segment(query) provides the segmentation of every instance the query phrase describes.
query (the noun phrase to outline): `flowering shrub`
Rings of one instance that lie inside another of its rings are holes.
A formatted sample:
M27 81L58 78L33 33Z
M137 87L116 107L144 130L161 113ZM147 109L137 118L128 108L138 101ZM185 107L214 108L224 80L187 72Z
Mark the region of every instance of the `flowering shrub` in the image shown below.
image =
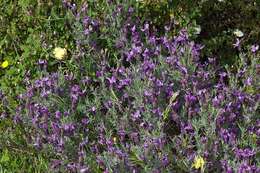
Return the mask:
M77 44L77 50L72 56L72 61L79 70L75 71L60 71L45 74L41 78L28 82L26 92L18 96L19 104L13 117L14 123L24 128L27 146L47 156L50 161L52 171L63 172L194 172L198 171L211 172L259 172L259 120L257 119L259 99L256 74L260 73L257 63L257 52L240 56L241 60L237 65L238 72L234 73L226 69L218 67L213 58L209 58L206 62L200 62L200 52L203 47L190 40L186 30L181 30L179 34L172 38L167 35L160 36L149 22L143 22L136 17L133 8L126 8L119 4L112 7L114 17L106 16L102 19L95 18L88 13L86 4L79 8L68 2L63 3L75 15L75 26L79 34L75 36Z
M256 173L260 171L259 148L260 123L258 118L259 112L259 82L256 76L260 74L258 45L252 45L246 54L240 54L235 68L219 66L214 58L208 58L202 62L200 58L200 51L207 48L191 40L186 29L182 29L177 35L170 34L172 27L165 26L166 33L161 35L151 22L140 19L131 3L124 5L118 2L102 1L96 4L90 2L77 5L65 0L63 6L71 16L71 26L74 31L75 50L67 54L68 49L58 47L53 50L53 57L62 60L68 57L69 61L68 68L64 68L61 60L57 70L47 71L48 63L44 60L40 60L37 67L41 70L39 77L33 79L27 77L25 83L26 87L25 92L17 96L17 106L15 110L10 109L6 94L0 91L1 102L0 113L1 117L0 128L9 129L4 134L8 134L13 129L18 129L14 136L20 144L12 143L11 147L28 153L34 156L39 155L49 161L48 171L53 172L205 172L249 172ZM3 150L0 163L8 163L10 157L7 150ZM9 139L3 134L0 142L10 147ZM104 7L102 15L93 14L93 8L101 11L100 7Z

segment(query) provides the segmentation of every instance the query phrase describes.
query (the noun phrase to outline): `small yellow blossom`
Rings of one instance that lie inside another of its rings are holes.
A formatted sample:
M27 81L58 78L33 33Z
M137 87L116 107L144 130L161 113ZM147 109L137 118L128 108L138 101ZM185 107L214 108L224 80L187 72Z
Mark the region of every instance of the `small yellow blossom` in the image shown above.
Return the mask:
M196 169L202 169L203 171L205 163L204 159L200 156L196 156L194 160L194 162L192 166L193 167Z
M114 144L115 143L117 142L117 138L115 137L113 137Z
M3 69L8 67L9 66L9 62L6 60L1 64L1 68L3 68Z
M55 58L59 60L65 59L64 58L67 54L67 50L65 48L57 47L56 47L53 52Z

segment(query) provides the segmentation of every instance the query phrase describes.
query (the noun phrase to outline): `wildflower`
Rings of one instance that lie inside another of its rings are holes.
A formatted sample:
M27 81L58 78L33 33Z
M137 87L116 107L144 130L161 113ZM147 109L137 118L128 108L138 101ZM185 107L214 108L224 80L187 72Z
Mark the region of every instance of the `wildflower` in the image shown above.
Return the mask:
M116 143L117 143L117 138L115 137L113 137L113 142Z
M197 35L201 33L201 26L198 25L198 26L193 29L196 31L194 31L196 35Z
M194 160L194 162L192 166L193 167L196 169L204 169L205 162L203 158L200 156L196 156Z
M235 35L235 36L240 38L244 36L244 33L241 31L237 29L232 33Z
M249 163L243 162L242 162L239 167L238 169L238 173L251 172L253 172L251 166L252 165L247 164Z
M250 86L251 86L253 81L252 77L248 77L245 81L245 85Z
M233 44L234 48L238 48L240 51L240 46L241 42L237 37L236 41L237 42Z
M241 159L244 158L248 158L252 157L257 153L252 149L248 148L244 149L240 149L236 148L235 150L235 154L237 158Z
M1 64L1 68L3 68L3 69L8 67L9 66L9 62L6 60Z
M256 53L258 51L259 47L259 45L252 45L251 48L252 53Z
M83 167L85 168L80 169L80 173L85 173L89 171L89 168L87 167Z
M66 56L67 52L68 51L64 48L56 47L53 52L55 58L59 60L65 59L63 58Z
M165 166L169 165L169 163L170 163L167 155L163 155L162 160L162 165Z

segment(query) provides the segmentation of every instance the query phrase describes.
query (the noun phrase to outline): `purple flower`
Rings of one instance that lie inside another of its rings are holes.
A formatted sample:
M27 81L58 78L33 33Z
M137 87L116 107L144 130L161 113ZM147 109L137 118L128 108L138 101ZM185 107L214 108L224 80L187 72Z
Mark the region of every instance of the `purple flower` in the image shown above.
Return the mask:
M64 134L68 135L72 135L75 131L76 128L74 124L72 123L66 123L68 124L64 124L62 127L62 128L64 132Z
M135 132L132 132L130 135L131 140L135 143L137 143L139 140L139 133Z
M55 119L56 117L59 121L62 115L60 111L56 111L55 114Z
M71 162L69 163L68 163L66 167L67 167L67 169L71 172L76 172L77 168L77 167L76 163Z
M181 130L183 134L186 133L188 133L193 134L194 132L194 131L193 127L191 123L182 123L181 126Z
M194 104L197 100L197 99L194 95L193 96L191 92L188 92L185 96L185 100L186 104L190 106Z
M199 60L200 51L205 47L202 45L196 44L192 42L191 46L192 48L192 52L193 60L196 62L200 61Z
M58 135L59 133L60 135L61 130L59 124L54 122L51 122L51 125L53 133Z
M85 125L89 124L89 119L87 118L83 118L81 121L82 124Z
M125 60L130 61L134 58L135 54L133 50L131 50L131 51L126 53L127 57L127 59Z
M158 116L159 117L163 116L162 115L161 109L159 107L154 109L153 108L152 113Z
M86 173L90 172L89 168L87 167L82 167L79 172L82 173Z
M162 150L165 144L165 140L163 138L159 137L160 138L154 138L152 142L153 142L154 146L159 150Z
M16 124L18 124L22 122L22 120L20 116L21 115L15 115L13 119L13 122Z
M125 78L127 79L123 79L119 80L119 84L117 88L120 89L124 88L125 87L130 85L132 81L130 78Z
M256 53L258 51L259 47L259 45L252 45L251 48L252 53Z
M141 31L147 33L149 32L149 24L147 23L145 23L143 29L142 27Z
M238 48L238 50L240 50L240 46L241 42L237 37L236 39L236 43L233 44L234 48Z
M253 150L248 148L244 149L240 149L236 148L235 151L236 157L240 159L248 158L252 157L257 153Z
M222 160L221 163L222 167L222 171L226 173L233 173L233 171L231 167L229 167L231 166L227 164L229 163L225 160Z
M54 169L60 166L61 164L62 166L62 161L60 160L53 160L51 164L51 168Z
M134 12L134 8L133 7L129 7L128 11L130 14Z
M142 69L146 75L147 75L151 73L152 73L156 66L152 61L147 60L146 59L142 65Z
M47 65L47 61L42 59L39 59L38 61L38 65L44 68L46 68Z
M179 43L186 43L187 40L188 42L188 34L186 30L184 29L182 30L181 30L179 34L175 39L176 42Z
M248 77L245 82L246 87L247 86L251 86L253 81L252 77Z
M78 103L80 96L82 96L83 93L82 92L79 85L74 85L71 87L70 94L72 106L73 109L75 109L77 103Z
M162 160L162 165L165 167L169 165L170 161L168 160L168 156L167 155L163 155Z
M240 164L238 171L238 173L247 173L248 171L248 173L252 172L251 166L249 165L245 162L244 162Z
M135 120L140 118L141 117L141 113L140 110L138 110L132 114L132 116Z
M232 132L229 130L221 128L220 132L220 136L223 140L225 142L231 144L235 144L236 142L236 135Z

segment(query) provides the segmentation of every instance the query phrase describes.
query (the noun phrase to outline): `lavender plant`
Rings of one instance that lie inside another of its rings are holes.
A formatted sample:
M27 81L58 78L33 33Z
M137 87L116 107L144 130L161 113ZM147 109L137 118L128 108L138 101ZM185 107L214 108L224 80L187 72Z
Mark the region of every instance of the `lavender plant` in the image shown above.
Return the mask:
M203 47L190 40L186 30L181 30L179 34L174 37L169 37L170 27L164 35L158 35L156 29L147 21L138 20L133 7L128 8L119 3L113 3L106 2L111 8L106 16L94 18L86 3L81 8L64 0L64 5L71 11L75 18L75 22L77 50L73 55L72 63L78 71L59 71L48 74L27 84L26 92L18 96L19 102L13 121L24 129L26 144L35 150L49 156L51 172L190 172L259 172L259 129L259 82L256 77L259 72L259 53L255 51L240 56L241 61L237 65L237 73L218 67L213 57L204 62L200 62L200 52Z

